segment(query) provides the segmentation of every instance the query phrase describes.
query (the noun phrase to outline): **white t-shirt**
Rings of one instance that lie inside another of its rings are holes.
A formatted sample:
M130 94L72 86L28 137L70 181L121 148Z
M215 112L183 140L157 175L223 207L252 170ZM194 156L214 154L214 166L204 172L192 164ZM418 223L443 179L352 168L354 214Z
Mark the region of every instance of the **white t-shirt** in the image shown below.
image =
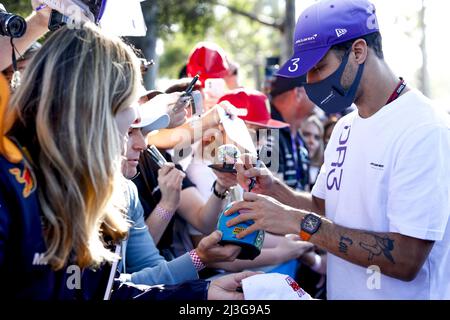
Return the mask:
M392 232L416 238L436 241L433 248L414 281L406 282L382 275L377 282L372 270L355 265L329 253L327 262L328 266L327 291L329 299L450 299L450 199L450 121L448 115L432 105L431 101L415 90L411 90L367 119L360 118L357 110L342 118L335 127L325 153L325 161L312 192L314 196L325 200L326 216L335 223L345 227L376 232Z

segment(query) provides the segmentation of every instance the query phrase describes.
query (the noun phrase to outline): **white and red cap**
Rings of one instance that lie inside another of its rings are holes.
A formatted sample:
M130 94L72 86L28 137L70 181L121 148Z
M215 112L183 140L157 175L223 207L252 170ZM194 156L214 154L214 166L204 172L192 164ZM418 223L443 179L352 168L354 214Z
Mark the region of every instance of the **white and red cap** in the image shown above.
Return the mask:
M300 287L297 282L288 275L277 273L266 273L264 274L259 274L246 278L242 280L242 287L245 299L246 300L313 300L313 298Z
M199 73L201 85L205 88L205 80L212 78L224 78L230 74L230 68L225 51L221 47L214 43L210 42L200 42L195 47L190 54L187 65L187 72L188 76L193 77Z
M150 99L150 101L140 104L136 108L138 113L138 117L136 121L130 126L133 128L141 128L143 134L145 135L152 131L158 130L162 129L167 128L170 122L170 117L167 113L167 108L163 105L156 105L152 104ZM152 91L146 91L145 88L142 88L140 93L141 97L147 96Z
M272 119L269 112L270 106L267 96L260 91L240 88L230 91L219 99L219 103L223 101L227 101L237 108L240 109L246 109L247 111L246 116L238 116L247 123L263 127L277 129L288 127L289 124L278 120Z

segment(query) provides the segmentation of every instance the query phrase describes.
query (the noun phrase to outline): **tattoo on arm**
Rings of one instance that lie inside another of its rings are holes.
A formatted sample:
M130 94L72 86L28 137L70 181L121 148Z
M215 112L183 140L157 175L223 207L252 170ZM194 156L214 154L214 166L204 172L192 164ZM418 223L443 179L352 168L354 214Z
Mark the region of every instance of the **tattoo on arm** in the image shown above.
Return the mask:
M352 245L353 243L352 239L341 235L339 245L339 251L343 253L347 254L348 248L348 246Z
M391 262L395 265L395 262L391 252L394 248L394 240L390 239L386 234L382 237L371 233L365 233L368 235L372 236L374 240L373 242L369 243L360 242L359 245L365 250L369 252L368 261L372 261L374 256L380 256L382 252L384 256Z

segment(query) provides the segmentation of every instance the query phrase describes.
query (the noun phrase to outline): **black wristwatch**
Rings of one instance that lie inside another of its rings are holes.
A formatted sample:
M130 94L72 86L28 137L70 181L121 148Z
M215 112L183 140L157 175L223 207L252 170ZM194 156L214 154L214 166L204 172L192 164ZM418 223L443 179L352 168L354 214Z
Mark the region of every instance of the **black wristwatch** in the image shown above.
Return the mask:
M322 221L320 216L316 214L312 213L306 215L303 219L301 223L301 227L300 236L303 241L309 241L312 235L316 233L319 229L321 225Z
M212 186L212 190L215 196L222 200L226 198L229 193L229 190L227 190L223 193L222 194L217 191L216 188L217 180L215 180Z

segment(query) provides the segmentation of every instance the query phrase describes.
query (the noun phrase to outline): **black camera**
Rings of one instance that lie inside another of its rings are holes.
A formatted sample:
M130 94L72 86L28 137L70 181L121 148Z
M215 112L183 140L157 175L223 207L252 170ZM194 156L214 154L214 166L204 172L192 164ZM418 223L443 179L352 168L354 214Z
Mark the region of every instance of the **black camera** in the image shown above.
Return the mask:
M12 38L18 38L22 37L25 33L27 28L27 24L24 18L7 12L4 6L0 3L0 36L6 36Z

